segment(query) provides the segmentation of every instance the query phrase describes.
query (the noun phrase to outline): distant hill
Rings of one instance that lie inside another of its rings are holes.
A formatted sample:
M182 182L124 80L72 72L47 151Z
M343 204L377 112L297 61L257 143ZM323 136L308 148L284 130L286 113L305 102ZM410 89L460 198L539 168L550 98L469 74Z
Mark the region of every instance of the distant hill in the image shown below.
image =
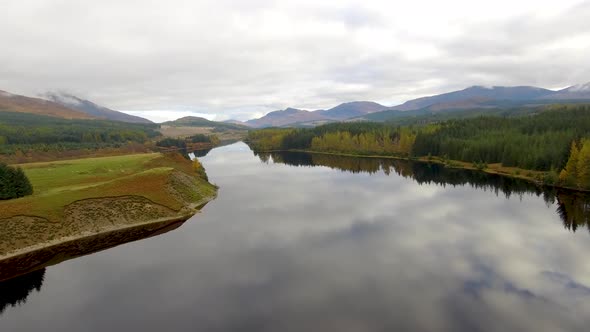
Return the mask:
M248 123L237 120L231 119L229 120L221 121L224 123L234 124L239 125L250 127L250 125Z
M374 102L364 101L355 101L341 104L335 107L328 110L324 110L316 111L321 115L327 118L335 120L342 120L346 119L365 115L370 113L379 112L389 108Z
M398 106L391 107L392 110L406 111L421 109L433 106L439 104L449 104L449 108L456 107L452 104L462 102L479 100L483 102L493 100L533 100L539 98L545 97L555 92L554 91L530 86L506 87L493 86L495 87L473 86L463 90L446 93L438 95L420 98L408 101ZM473 107L472 103L469 107ZM443 109L441 106L437 108Z
M88 100L82 99L70 94L59 92L48 92L42 96L49 100L67 107L87 114L93 117L117 121L133 123L153 123L149 120L136 116L131 115L110 109L96 104Z
M4 111L42 115L66 119L94 119L96 117L77 110L72 109L55 102L37 98L33 98L9 93L5 91L0 90L0 111Z
M333 108L326 110L309 111L292 108L271 112L258 119L249 120L245 122L253 127L270 127L275 126L279 127L284 126L310 126L348 119L354 117L362 116L371 113L381 111L387 109L387 107L373 102L363 101L355 101L341 104Z
M388 110L372 113L355 119L357 120L384 121L397 119L401 117L420 116L441 112L467 110L480 110L487 109L491 110L506 109L517 107L534 107L557 103L569 103L567 104L590 102L590 83L585 83L556 91L529 86L509 87L492 87L474 86L463 90L410 100L400 105L392 107Z
M246 123L254 127L278 127L298 123L315 121L328 120L330 119L317 112L313 112L292 108L288 108L284 110L273 111L258 119L248 120Z
M179 127L202 127L213 128L223 130L233 129L236 130L245 130L250 129L244 125L225 122L221 122L213 121L200 117L190 116L185 117L172 121L168 121L161 124L164 125Z

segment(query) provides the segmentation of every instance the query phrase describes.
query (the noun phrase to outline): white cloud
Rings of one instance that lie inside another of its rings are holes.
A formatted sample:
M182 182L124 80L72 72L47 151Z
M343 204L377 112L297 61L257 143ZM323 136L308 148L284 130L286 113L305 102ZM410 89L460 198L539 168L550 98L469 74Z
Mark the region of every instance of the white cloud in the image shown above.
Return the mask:
M287 1L175 0L159 2L109 0L96 2L24 0L0 2L0 38L5 46L0 54L0 89L30 95L51 90L66 90L112 108L164 115L157 110L192 110L222 119L230 117L244 119L289 106L311 109L329 108L347 100L374 100L394 105L409 99L473 85L532 85L555 87L587 82L590 77L590 66L586 56L590 47L590 1L507 1L481 2L463 0L396 2L382 0L366 1Z

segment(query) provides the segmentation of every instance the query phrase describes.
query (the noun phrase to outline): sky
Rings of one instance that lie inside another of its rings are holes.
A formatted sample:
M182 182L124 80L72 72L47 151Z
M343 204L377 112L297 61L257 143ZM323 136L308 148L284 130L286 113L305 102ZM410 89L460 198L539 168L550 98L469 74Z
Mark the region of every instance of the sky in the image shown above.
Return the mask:
M292 107L310 110L330 108L347 101L368 100L392 106L414 98L461 89L474 85L501 86L530 85L555 89L590 81L590 1L562 0L515 1L511 0L481 1L301 0L175 0L159 1L137 0L28 0L10 1L0 1L0 90L34 97L48 91L65 91L105 106L158 121L170 120L187 115L199 115L216 120L257 118L271 111Z

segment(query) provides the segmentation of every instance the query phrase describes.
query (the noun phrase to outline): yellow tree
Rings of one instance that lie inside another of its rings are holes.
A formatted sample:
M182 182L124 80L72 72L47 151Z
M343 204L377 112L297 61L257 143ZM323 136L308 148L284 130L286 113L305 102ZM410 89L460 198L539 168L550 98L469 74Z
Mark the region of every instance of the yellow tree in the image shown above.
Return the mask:
M569 158L565 167L560 173L559 178L560 182L567 185L572 186L576 185L577 181L577 168L578 164L579 150L576 142L574 140L571 145L570 154Z

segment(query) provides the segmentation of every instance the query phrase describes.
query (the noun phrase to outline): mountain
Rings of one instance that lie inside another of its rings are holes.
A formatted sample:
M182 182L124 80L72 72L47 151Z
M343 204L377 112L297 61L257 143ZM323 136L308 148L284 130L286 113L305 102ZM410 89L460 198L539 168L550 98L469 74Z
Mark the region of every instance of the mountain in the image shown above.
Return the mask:
M354 102L349 102L341 104L335 107L328 110L324 110L316 111L325 117L330 119L337 120L342 120L354 117L362 116L370 113L379 112L389 108L374 102L364 101L356 101Z
M590 83L572 86L568 88L556 91L531 86L501 87L497 86L493 87L474 86L463 90L410 100L400 105L392 107L388 110L377 112L360 117L359 120L380 121L386 121L406 117L421 116L443 112L453 112L461 110L505 109L519 107L533 107L556 103L571 103L590 102Z
M48 116L67 119L94 119L95 117L80 111L69 108L58 103L42 99L13 94L0 90L0 111L6 111L24 113L28 113Z
M221 122L213 121L200 117L190 116L186 116L188 117L183 117L176 120L172 121L163 122L162 125L166 126L181 127L201 127L212 128L222 130L234 129L235 130L246 130L250 128L244 125L225 122Z
M286 110L273 111L260 118L246 121L246 123L254 127L260 128L263 127L285 126L297 123L310 122L315 121L330 120L329 118L322 115L318 112L313 112L291 108L284 109Z
M249 120L245 123L255 128L278 126L302 126L322 124L328 122L339 121L372 113L382 111L389 108L377 103L366 101L356 101L341 104L333 108L326 110L309 111L292 108L271 112L258 119Z
M421 109L433 106L439 104L448 103L450 108L457 106L452 104L469 101L473 101L478 99L482 102L493 100L532 100L548 96L556 92L551 90L529 86L505 87L497 86L491 87L477 86L473 86L463 90L446 93L438 95L420 98L408 101L398 106L391 107L392 110L406 111ZM470 103L468 107L472 107L474 103ZM445 109L439 106L438 109Z
M566 99L570 100L581 99L585 99L590 100L590 82L587 83L576 85L557 91L543 99L563 100Z
M85 113L93 117L117 121L133 123L152 123L150 120L120 112L101 106L87 100L79 98L73 95L61 92L49 92L41 96L51 101L72 109Z

